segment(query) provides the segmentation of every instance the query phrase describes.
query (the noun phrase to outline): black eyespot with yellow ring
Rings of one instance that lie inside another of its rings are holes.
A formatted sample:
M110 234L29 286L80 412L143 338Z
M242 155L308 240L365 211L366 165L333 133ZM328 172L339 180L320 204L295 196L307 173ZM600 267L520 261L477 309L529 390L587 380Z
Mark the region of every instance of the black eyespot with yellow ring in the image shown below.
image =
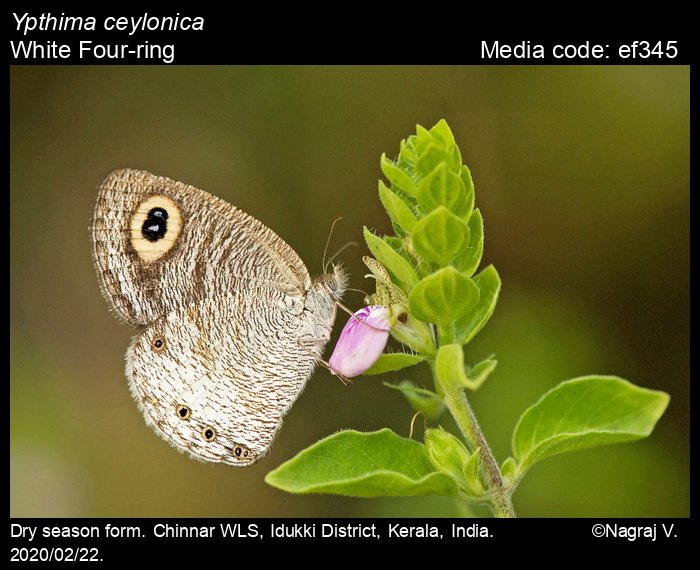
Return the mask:
M183 404L178 404L176 407L176 413L178 418L182 420L189 420L191 416L191 408Z
M130 238L130 244L140 260L146 263L151 263L159 259L172 250L179 238L184 222L180 208L172 199L166 196L156 194L148 197L137 206L133 212L129 224Z
M247 448L243 446L235 443L232 452L235 457L240 460L247 460L251 454L251 453Z

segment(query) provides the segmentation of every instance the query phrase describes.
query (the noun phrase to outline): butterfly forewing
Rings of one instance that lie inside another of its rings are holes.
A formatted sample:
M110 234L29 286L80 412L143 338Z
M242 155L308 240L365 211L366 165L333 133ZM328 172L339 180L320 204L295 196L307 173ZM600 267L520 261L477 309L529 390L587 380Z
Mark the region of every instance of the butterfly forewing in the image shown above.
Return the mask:
M307 269L296 253L277 235L257 220L219 198L188 185L138 170L123 169L112 172L100 185L93 218L93 251L99 279L105 296L119 317L134 325L148 324L157 318L194 301L226 292L232 279L272 286L289 293L303 295L312 285Z

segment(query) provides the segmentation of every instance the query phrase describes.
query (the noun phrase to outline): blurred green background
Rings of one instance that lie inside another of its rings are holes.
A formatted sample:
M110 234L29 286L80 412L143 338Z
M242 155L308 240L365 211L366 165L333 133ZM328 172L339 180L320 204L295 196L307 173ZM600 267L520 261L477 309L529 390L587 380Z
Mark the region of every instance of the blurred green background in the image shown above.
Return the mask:
M387 232L390 226L376 195L380 153L396 156L400 139L445 117L473 174L486 229L485 264L494 262L503 280L501 300L489 324L468 349L473 362L496 352L500 367L471 401L499 460L510 454L509 437L520 413L560 380L591 373L617 374L645 387L667 390L673 399L650 439L553 458L534 468L514 496L520 516L687 516L689 512L689 69L685 67L30 67L11 69L11 323L11 516L451 516L459 513L450 501L436 498L367 500L285 494L264 484L263 475L313 442L341 428L372 430L387 426L406 436L412 413L400 394L381 386L388 377L361 378L349 389L320 369L291 411L269 457L247 469L197 463L177 453L146 427L126 387L123 358L132 331L114 320L100 294L92 264L89 225L97 184L114 167L143 168L196 186L227 199L267 224L296 249L312 273L320 273L323 247L333 218L343 216L332 238L331 251L360 236L363 224ZM359 247L340 255L352 273L352 287L369 289ZM428 382L427 371L416 367L401 377ZM349 307L361 307L362 295L350 291L344 300Z

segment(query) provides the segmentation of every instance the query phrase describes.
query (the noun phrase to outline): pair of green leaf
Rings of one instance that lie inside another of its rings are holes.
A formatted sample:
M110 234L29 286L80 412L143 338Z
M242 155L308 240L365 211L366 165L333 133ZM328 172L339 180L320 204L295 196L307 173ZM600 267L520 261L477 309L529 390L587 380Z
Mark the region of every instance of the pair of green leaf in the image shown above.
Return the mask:
M480 261L483 250L483 222L479 211L475 210L467 230L471 227L475 231L469 231L470 240L467 248L460 246L462 253L456 259L457 267L449 265L419 280L418 274L410 262L393 248L388 243L365 228L364 235L368 246L373 255L393 276L408 294L409 311L422 322L441 324L464 321L459 328L463 328L467 325L476 326L478 322L483 326L482 318L486 308L489 318L493 311L500 287L500 280L493 266L481 272L482 278L470 278ZM484 301L478 311L472 310L483 295ZM436 210L433 215L441 216L444 210ZM446 244L451 239L447 235ZM418 241L413 244L418 248ZM468 335L462 334L463 339ZM446 251L453 251L446 247Z
M461 344L465 344L473 338L489 320L495 309L501 286L500 278L495 268L491 265L483 270L470 281L478 288L478 302L466 316L455 323L456 336L455 341ZM424 291L421 295L431 299L431 308L425 309L421 306L418 297L414 297L414 303L413 310L420 314L424 311L434 311L446 314L460 304L460 299L453 297L458 287L437 287L434 293L429 290ZM365 373L369 375L379 374L402 369L419 363L425 360L425 356L414 355L405 353L382 354L375 365Z
M464 348L459 344L441 345L436 358L435 367L436 377L444 379L448 382L454 382L460 390L465 388L473 391L477 390L485 381L497 365L497 361L489 359L483 361L479 363L468 373L464 362Z
M467 370L464 363L464 354L462 346L458 344L441 346L436 361L436 374L454 379L461 388L476 390L483 384L496 367L498 361L491 359L487 359L474 366L471 370ZM409 403L416 411L424 413L429 420L437 420L444 411L446 406L445 402L441 396L430 390L418 387L408 380L404 380L397 384L385 382L384 385L402 393ZM375 365L366 372L367 375L375 375L397 370L412 366L426 360L426 356L403 353L389 353L381 356Z
M449 195L430 196L430 200L423 204L429 209L418 217L409 205L380 180L379 185L379 197L394 225L399 231L410 235L416 252L424 261L436 263L440 268L453 263L460 267L468 276L472 275L478 266L483 252L483 220L479 210L473 210L474 201L473 184L469 196L459 197L459 202L455 203ZM381 238L368 236L369 231L365 228L365 237L368 245L378 259L383 262L383 257L388 256L395 259L388 250L377 243ZM389 269L405 284L410 286L416 281L401 266L388 263ZM441 168L437 174L438 179L447 169ZM383 248L380 252L373 251L376 248Z
M389 188L380 180L379 185L379 197L393 223L406 232L413 232L418 222L418 218L438 210L442 210L454 214L457 220L469 220L474 206L474 187L468 167L462 165L458 174L450 170L447 164L440 164L415 186L409 174L403 171L384 155L381 160L382 168L397 192ZM410 189L405 191L409 183ZM415 216L420 211L420 216Z
M668 405L669 397L666 393L638 387L620 378L607 376L588 376L564 382L546 394L523 414L516 427L513 439L515 470L509 484L515 485L524 472L540 460L560 453L602 445L639 439L648 436ZM386 428L376 432L341 431L316 443L268 474L266 480L270 485L292 493L326 493L360 497L433 495L456 497L464 492L456 478L435 466L426 453L424 445L416 441L404 438Z

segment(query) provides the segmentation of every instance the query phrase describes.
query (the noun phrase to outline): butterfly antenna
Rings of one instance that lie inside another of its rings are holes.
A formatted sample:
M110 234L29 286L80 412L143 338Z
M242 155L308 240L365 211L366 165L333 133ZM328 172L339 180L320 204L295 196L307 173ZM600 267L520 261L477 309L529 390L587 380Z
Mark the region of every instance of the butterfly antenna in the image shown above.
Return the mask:
M342 216L338 216L333 221L329 232L325 246L323 256L323 260L322 264L323 272L326 273L327 271L327 267L326 258L327 252L329 245L334 229L335 225L341 220L342 220Z
M356 242L354 241L350 241L346 243L329 258L328 262L329 264L339 255L349 247L356 247L360 245ZM326 268L324 266L324 272L326 272Z

